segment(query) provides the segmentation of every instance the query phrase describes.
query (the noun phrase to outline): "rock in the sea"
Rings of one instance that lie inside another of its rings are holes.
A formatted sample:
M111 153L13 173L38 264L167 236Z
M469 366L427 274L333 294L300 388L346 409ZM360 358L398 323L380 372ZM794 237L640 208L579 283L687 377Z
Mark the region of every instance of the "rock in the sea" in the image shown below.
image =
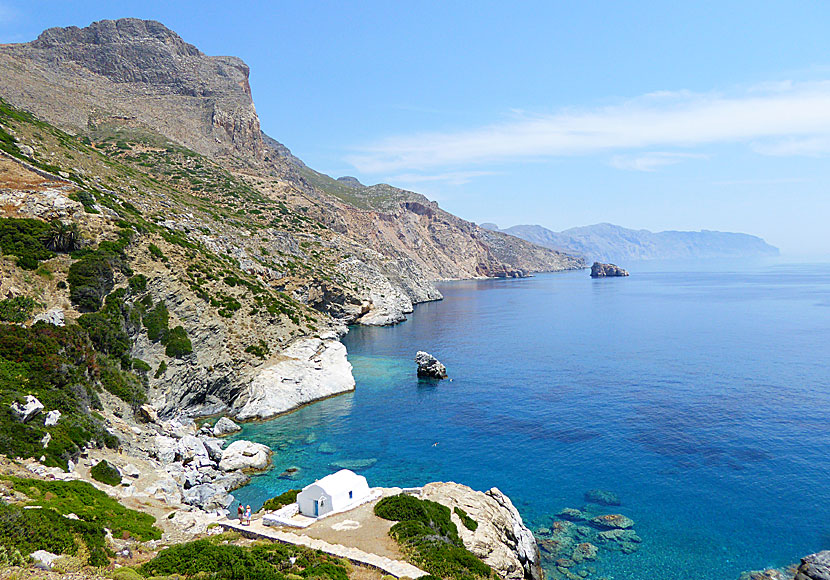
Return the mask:
M219 468L224 471L231 471L240 469L247 470L265 470L270 464L271 449L264 445L243 440L239 440L230 444L222 453L222 457L219 463Z
M452 516L465 547L494 569L497 576L504 580L541 580L542 576L540 552L533 534L524 524L520 515L509 498L495 487L483 494L466 486L450 482L446 483L430 483L424 486L420 497L443 504L453 510L456 506L462 509L479 524L474 532L465 527L453 512Z
M571 558L575 563L580 563L586 560L596 560L598 551L598 547L588 542L584 542L577 545L572 553Z
M592 503L609 506L621 506L621 501L615 493L610 491L598 489L593 489L585 492L584 496L585 500Z
M303 339L296 342L282 352L279 359L258 371L249 385L247 396L239 399L241 406L235 414L239 420L266 419L291 410L303 404L337 394L354 390L355 384L351 364L347 361L345 345L335 340Z
M418 366L417 373L419 377L423 377L439 379L447 378L446 367L430 354L423 351L418 351L416 355L415 360Z
M590 520L592 524L596 525L596 526L608 529L627 529L634 526L634 521L626 516L619 514L609 514L595 517Z
M230 419L226 417L221 417L217 422L213 428L213 434L215 437L219 437L240 431L242 428Z
M802 558L794 580L830 580L830 550L826 550Z
M331 444L327 442L323 442L318 448L318 452L322 454L332 454L336 453L337 449Z
M59 420L61 416L61 412L58 410L53 410L48 413L45 420L45 426L52 426L56 425Z
M20 404L18 401L11 404L10 409L20 422L26 423L43 410L44 406L37 398L31 395L27 395L25 404Z
M620 277L629 276L629 273L625 270L613 264L607 264L598 262L594 262L591 268L591 272L590 276L593 278L610 277Z
M366 459L340 460L331 463L331 467L336 470L345 469L356 471L359 470L366 469L372 466L377 462L377 458L370 458Z

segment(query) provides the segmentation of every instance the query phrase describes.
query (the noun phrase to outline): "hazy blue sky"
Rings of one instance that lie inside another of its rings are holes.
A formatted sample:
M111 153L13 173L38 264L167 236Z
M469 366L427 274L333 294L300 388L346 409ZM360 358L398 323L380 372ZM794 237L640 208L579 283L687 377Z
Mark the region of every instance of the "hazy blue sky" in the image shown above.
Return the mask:
M0 42L28 42L49 26L86 25L95 20L131 16L159 20L210 55L238 55L252 67L251 82L263 129L316 169L334 175L355 175L365 183L387 182L428 194L448 210L475 222L538 223L556 230L604 221L645 229L718 229L759 234L791 255L830 254L830 168L830 33L830 2L741 2L417 2L128 2L0 0Z

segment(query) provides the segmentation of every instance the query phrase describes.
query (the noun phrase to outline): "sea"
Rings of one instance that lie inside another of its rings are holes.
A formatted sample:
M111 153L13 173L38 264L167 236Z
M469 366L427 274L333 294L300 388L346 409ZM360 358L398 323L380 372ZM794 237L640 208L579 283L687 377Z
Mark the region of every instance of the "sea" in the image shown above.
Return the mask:
M591 564L589 579L736 580L742 571L789 565L815 550L830 549L830 264L796 264L773 261L623 264L632 276L593 280L585 270L537 275L531 278L450 282L439 285L445 300L418 305L407 321L391 327L352 327L344 340L357 384L355 392L320 401L268 422L246 424L237 437L265 443L275 449L274 468L233 494L256 509L269 497L305 485L343 466L365 475L372 486L416 486L433 481L455 481L483 491L495 486L510 496L531 530L549 530L563 508L587 509L591 513L620 513L632 519L640 543L625 552L600 546L599 558ZM413 358L418 350L428 351L447 365L449 380L419 380ZM620 506L597 506L586 503L585 492L594 489L612 491L620 500ZM547 570L556 577L555 563L546 562Z

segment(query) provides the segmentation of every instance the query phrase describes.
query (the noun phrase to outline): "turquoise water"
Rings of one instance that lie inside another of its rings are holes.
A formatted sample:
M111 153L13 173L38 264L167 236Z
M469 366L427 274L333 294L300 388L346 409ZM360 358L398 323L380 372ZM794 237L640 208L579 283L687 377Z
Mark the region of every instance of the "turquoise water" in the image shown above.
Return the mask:
M356 392L317 403L270 422L246 425L239 437L266 443L276 449L274 468L234 494L257 508L267 497L309 483L336 468L338 462L361 460L370 485L410 486L436 480L454 480L483 491L495 485L510 495L532 529L549 526L558 510L584 506L583 492L597 487L617 492L624 505L611 510L630 516L643 543L635 554L602 551L594 575L619 579L736 579L741 571L791 563L807 553L830 547L830 265L705 265L633 267L630 279L591 280L584 271L542 275L527 279L447 283L441 287L445 301L420 305L409 321L389 328L353 328L345 340L357 383ZM446 364L453 382L419 382L413 361L416 350L428 350ZM297 480L279 478L284 468L300 467Z

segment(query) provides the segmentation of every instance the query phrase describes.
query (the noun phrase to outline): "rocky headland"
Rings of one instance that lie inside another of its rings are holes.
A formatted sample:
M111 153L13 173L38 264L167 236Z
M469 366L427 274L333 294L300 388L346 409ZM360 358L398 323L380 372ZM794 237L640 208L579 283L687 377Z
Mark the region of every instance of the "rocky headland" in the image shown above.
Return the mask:
M629 276L629 273L625 270L613 264L609 264L594 262L591 268L590 276L593 278L618 277L624 277Z

